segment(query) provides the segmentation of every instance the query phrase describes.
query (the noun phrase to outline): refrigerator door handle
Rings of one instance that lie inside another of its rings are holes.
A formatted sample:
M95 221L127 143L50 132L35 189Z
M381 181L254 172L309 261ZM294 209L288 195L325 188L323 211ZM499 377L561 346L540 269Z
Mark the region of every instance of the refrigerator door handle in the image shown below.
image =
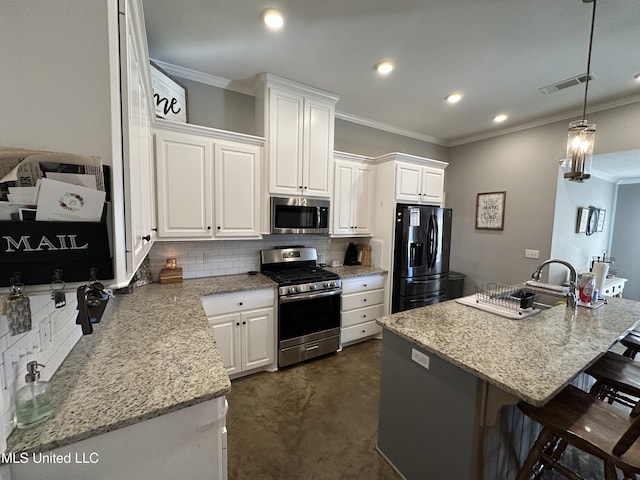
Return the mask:
M429 269L434 268L437 256L437 248L438 250L437 241L437 234L438 228L436 219L434 215L429 216L429 222L427 234L428 240L428 248L427 252L428 258L427 264Z
M438 223L437 219L435 215L431 216L433 224L431 244L432 244L432 256L430 268L434 268L438 254L439 245L438 244L439 233L438 228Z

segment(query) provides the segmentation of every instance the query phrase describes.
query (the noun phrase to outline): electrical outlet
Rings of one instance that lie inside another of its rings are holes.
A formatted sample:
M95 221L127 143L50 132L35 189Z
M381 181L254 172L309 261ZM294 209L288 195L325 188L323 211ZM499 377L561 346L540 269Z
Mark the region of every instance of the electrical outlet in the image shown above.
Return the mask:
M527 249L525 249L525 255L524 253L525 258L538 259L539 259L539 250Z
M413 348L412 347L411 359L426 369L429 369L430 358L426 355L419 351Z

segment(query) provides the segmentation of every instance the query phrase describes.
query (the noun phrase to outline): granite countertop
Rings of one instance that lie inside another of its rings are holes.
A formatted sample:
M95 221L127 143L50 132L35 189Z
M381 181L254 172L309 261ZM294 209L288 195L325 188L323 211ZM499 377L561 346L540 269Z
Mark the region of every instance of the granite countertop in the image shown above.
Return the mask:
M338 274L341 279L378 274L387 274L387 271L383 269L375 267L365 267L357 265L355 266L343 266L337 267L325 266L324 268L327 270Z
M108 302L102 322L94 326L94 334L81 338L52 378L50 384L56 407L54 416L42 425L28 430L15 430L7 440L7 452L44 452L149 419L227 394L231 385L203 310L200 297L213 294L276 287L275 283L262 275L243 274L190 280L174 284L152 284L135 289L133 294L116 296Z
M377 319L377 324L452 363L520 399L537 406L543 405L554 396L640 321L640 302L611 297L608 304L598 309L579 308L575 311L564 306L556 306L523 320L511 320L451 301L385 316Z

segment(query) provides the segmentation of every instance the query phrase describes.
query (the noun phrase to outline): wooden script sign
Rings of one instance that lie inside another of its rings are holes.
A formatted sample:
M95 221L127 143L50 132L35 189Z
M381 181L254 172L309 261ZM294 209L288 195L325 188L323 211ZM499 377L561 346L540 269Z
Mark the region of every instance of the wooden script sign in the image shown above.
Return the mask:
M156 117L186 123L187 119L186 96L185 89L169 77L154 65L151 63L151 77Z

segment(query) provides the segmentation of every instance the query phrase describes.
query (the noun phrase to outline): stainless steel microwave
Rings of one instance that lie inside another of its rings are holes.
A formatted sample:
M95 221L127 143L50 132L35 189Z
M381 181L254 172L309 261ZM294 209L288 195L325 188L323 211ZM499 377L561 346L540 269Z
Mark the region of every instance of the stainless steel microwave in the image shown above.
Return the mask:
M310 199L302 197L271 197L271 234L329 234L329 216L330 202L326 200Z

